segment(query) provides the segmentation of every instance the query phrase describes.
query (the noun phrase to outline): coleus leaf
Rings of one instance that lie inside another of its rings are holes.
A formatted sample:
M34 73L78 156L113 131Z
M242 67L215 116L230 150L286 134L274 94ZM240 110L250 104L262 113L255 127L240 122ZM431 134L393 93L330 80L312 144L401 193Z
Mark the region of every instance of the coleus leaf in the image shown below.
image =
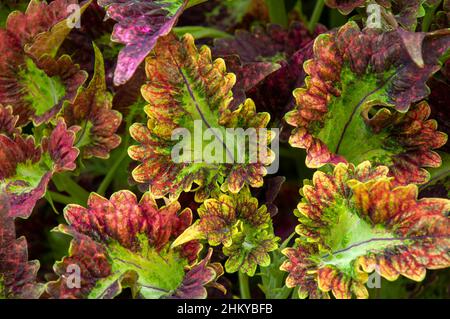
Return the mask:
M27 0L10 0L5 3L3 3L0 7L0 26L1 28L5 27L7 18L12 11L17 10L25 11L28 5L29 1Z
M450 76L445 74L445 72L441 72L441 77L436 76L432 77L428 83L429 87L430 85L431 92L428 98L429 103L431 108L431 118L436 119L439 128L448 134L450 133L450 115L447 109L450 104L450 96L446 93L450 91ZM450 143L448 143L440 149L445 152L450 153ZM450 59L447 63L450 67Z
M290 138L290 145L307 149L306 165L312 168L318 168L328 163L347 162L357 164L365 160L370 160L380 164L389 165L398 183L425 183L429 175L420 168L440 166L440 158L431 150L445 144L447 138L445 134L437 131L436 121L427 120L430 112L428 105L424 103L415 106L408 112L411 104L427 96L429 92L426 82L431 75L439 69L438 57L450 46L450 35L447 31L425 34L422 49L424 60L424 67L419 67L408 57L396 31L380 34L372 30L360 31L355 23L349 22L335 33L319 35L314 44L314 58L305 63L305 70L310 75L306 80L306 88L294 90L297 105L296 109L286 114L286 122L296 127ZM393 108L406 113L398 115Z
M325 0L325 4L330 7L338 9L342 14L346 15L350 13L355 9L359 7L363 7L366 4L367 0L357 0L353 1L345 0ZM389 5L389 0L381 0L376 2L380 5Z
M266 137L259 133L259 129L266 128L270 118L269 113L256 113L254 102L248 99L233 112L229 108L232 98L231 90L235 82L234 74L226 73L224 61L220 58L212 62L210 49L205 46L198 51L191 35L186 35L179 41L173 34L160 39L152 54L146 59L146 71L150 81L142 87L142 95L149 104L144 109L149 118L147 126L136 123L130 129L131 136L140 144L130 147L128 152L131 158L142 163L131 174L138 183L148 184L153 196L160 197L167 195L171 198L177 198L182 191L191 191L195 182L196 200L200 202L208 198L210 193L219 189L219 183L224 192L229 190L233 193L239 192L245 184L255 187L262 187L263 177L267 172L265 166L270 164L274 159L273 152L260 142L271 141L274 135L267 131ZM239 150L226 145L227 128L255 128L259 141L255 145L260 152L264 148L266 156L259 156L256 162L250 161L247 156L242 163L234 163L238 157ZM193 140L210 128L216 131L215 135L221 143L219 147L224 147L223 155L227 157L210 163L202 159L204 146L192 149ZM177 142L172 140L172 133L177 129L185 129L191 135L181 142L185 151L181 160L174 161L171 155Z
M8 198L5 193L0 193L0 299L38 299L44 291L44 285L36 282L36 275L39 268L39 261L28 261L28 256L27 245L25 237L17 239L15 229L14 218L10 216L10 207Z
M264 24L269 22L269 14L267 5L265 0L229 0L225 1L219 0L208 0L190 9L180 17L179 24L181 26L196 26L200 25L209 27L231 33L238 29L249 29L254 25L260 23Z
M0 85L0 103L13 106L14 114L20 115L18 125L24 125L31 119L37 125L50 120L59 112L65 100L73 101L79 88L87 78L87 74L71 61L70 57L66 55L56 58L56 52L71 29L70 26L71 18L69 9L71 5L79 5L77 0L57 0L48 5L44 2L34 0L29 3L26 13L15 11L9 15L5 29L0 29L0 49L2 53L0 60L0 70L3 75ZM86 9L90 2L86 1L80 8L80 14Z
M76 24L80 22L75 19L80 17L90 4L92 0L85 1L79 5L78 0L56 0L48 4L45 1L31 0L25 13L17 11L13 12L8 18L6 25L6 29L14 34L20 41L21 45L27 53L37 58L46 54L55 57L58 50L67 36ZM75 9L79 10L76 14L72 15Z
M62 43L75 24L75 18L71 14L75 6L79 7L80 16L93 0L86 1L79 5L77 0L56 0L48 4L45 1L31 0L25 12L15 11L10 14L7 19L4 31L15 38L18 45L26 52L38 59L46 54L54 57Z
M400 25L405 29L413 31L416 29L418 19L425 15L425 6L436 6L437 4L435 0L394 0L396 1L388 0L376 0L375 2L389 12L397 22ZM365 0L350 1L346 0L326 0L325 2L329 7L338 9L342 14L346 15L352 12L354 9L368 5L371 1ZM384 18L383 13L382 16Z
M122 121L122 116L119 111L112 110L112 95L107 89L105 79L105 73L103 55L94 43L95 61L95 68L93 77L88 87L81 89L73 104L67 103L64 108L64 118L69 126L76 125L82 127L78 134L76 144L80 148L84 158L94 157L105 158L109 158L109 152L117 147L121 143L121 138L116 133Z
M112 40L125 44L126 46L119 54L114 77L114 84L117 86L123 84L129 80L136 70L156 44L159 37L167 35L169 33L188 4L190 0L139 0L135 1L123 0L99 0L98 4L104 7L107 12L107 16L117 21L112 36Z
M298 286L300 297L327 297L330 290L336 298L350 298L353 294L360 298L368 298L368 292L364 285L368 279L368 273L375 271L389 281L395 280L401 275L420 282L425 277L426 269L438 269L450 267L450 220L448 216L450 208L450 200L440 198L429 198L417 199L418 189L416 185L396 186L388 176L388 168L384 166L371 167L370 162L364 162L356 167L351 164L339 163L329 175L319 171L315 173L311 185L304 186L301 193L304 197L295 213L300 222L295 231L302 236L297 239L297 246L283 250L288 259L281 268L289 273L286 283L288 287Z
M65 210L65 217L69 225L60 225L58 230L64 233L70 234L73 238L68 257L55 264L55 271L60 277L57 282L48 283L48 291L53 298L112 298L120 293L123 287L131 287L134 297L149 298L206 298L205 285L216 285L215 280L224 272L219 264L209 263L211 252L209 252L204 260L196 262L201 246L198 242L192 241L174 249L170 248L170 243L192 223L192 214L189 208L180 212L180 204L175 201L160 208L149 193L144 194L139 203L134 194L128 191L118 191L108 200L94 193L89 198L87 208L76 205L68 205ZM70 264L80 268L81 282L78 288L71 289L67 287Z
M16 126L18 118L18 116L13 115L13 110L11 106L3 107L5 106L0 105L0 134L3 134L9 137L12 137L17 134L20 134L21 130L21 129Z
M77 128L76 127L68 128L63 120L59 120L57 126L54 128L49 137L43 137L41 144L37 146L33 136L29 136L17 134L10 135L0 134L0 190L5 193L8 197L10 208L10 215L13 217L27 218L31 213L36 202L45 195L47 185L54 174L60 172L73 170L77 167L74 162L80 152L73 145ZM4 108L0 113L5 112Z
M238 270L251 276L255 274L256 269L258 265L264 267L270 265L270 257L269 252L277 249L279 238L274 236L271 217L265 205L258 207L258 200L252 196L248 187L244 187L238 194L217 194L217 198L211 198L206 200L198 210L199 218L193 225L185 230L174 242L172 246L177 246L194 239L206 239L211 246L223 245L223 251L225 255L229 257L225 265L226 271L232 273Z
M0 57L0 71L3 75L0 84L0 103L13 106L14 115L19 115L18 125L25 125L31 118L36 125L52 120L61 109L64 101L73 101L77 94L78 88L83 84L87 77L87 73L81 71L77 65L73 64L69 56L64 55L56 59L48 55L36 59L22 51L17 39L8 31L0 29L0 50L2 54Z
M427 183L420 186L420 197L437 197L450 198L450 154L445 152L439 152L439 154L442 159L442 163L440 167L432 169L430 169L430 179Z
M290 28L286 29L278 25L269 25L265 28L261 27L254 27L251 32L243 30L237 30L234 38L216 40L212 56L224 58L229 71L237 75L237 82L233 89L234 100L233 105L238 106L247 96L253 99L260 110L269 111L272 115L285 114L292 99L291 90L302 85L305 75L302 68L303 62L312 57L312 44L315 37L326 30L323 26L319 25L312 36L303 24L297 22L291 24Z

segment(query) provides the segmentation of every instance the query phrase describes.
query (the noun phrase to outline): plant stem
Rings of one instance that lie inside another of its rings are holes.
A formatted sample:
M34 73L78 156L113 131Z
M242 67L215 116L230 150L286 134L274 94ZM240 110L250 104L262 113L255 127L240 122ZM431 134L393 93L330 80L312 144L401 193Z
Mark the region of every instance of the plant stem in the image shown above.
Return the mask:
M271 22L277 24L287 27L288 25L288 19L284 0L266 0L266 3L268 7L270 19Z
M317 24L320 19L324 6L324 0L317 0L316 3L314 10L308 25L308 30L309 28L310 33L313 33Z
M114 178L114 176L121 163L122 163L128 154L127 152L128 150L128 143L127 141L122 152L117 160L108 172L107 174L102 181L98 189L97 190L97 194L104 196L106 191Z
M63 204L68 205L68 204L72 204L74 203L74 199L68 196L58 193L50 191L46 192L48 193L53 201ZM75 203L78 204L83 204L81 203Z
M241 299L251 299L251 295L249 287L249 280L248 276L244 273L240 271L238 272L239 280L239 284Z
M435 4L437 5L428 6L426 9L426 13L422 21L422 32L428 32L432 22L435 12L439 6L441 2L442 1L439 1Z
M52 179L59 191L65 191L70 195L72 203L75 201L82 204L86 203L89 196L89 192L72 180L69 175L63 174L56 174Z

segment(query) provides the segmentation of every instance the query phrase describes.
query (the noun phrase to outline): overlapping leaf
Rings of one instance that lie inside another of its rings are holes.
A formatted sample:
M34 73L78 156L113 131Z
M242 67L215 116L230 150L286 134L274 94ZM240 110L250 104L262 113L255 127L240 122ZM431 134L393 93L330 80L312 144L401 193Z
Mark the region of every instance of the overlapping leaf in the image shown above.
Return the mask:
M18 11L13 12L8 18L6 24L6 30L16 36L19 41L22 48L31 55L38 58L46 54L54 57L62 43L73 28L79 22L77 20L90 4L92 0L85 1L79 4L78 0L60 0L52 1L49 5L45 1L31 0L25 13Z
M115 72L114 81L115 85L121 85L128 81L145 58L150 52L156 44L159 37L167 35L176 23L179 17L184 10L190 3L196 1L182 0L140 0L136 1L122 0L101 0L97 2L106 9L108 17L117 21L112 36L112 40L125 44L126 46L119 54L117 66Z
M4 193L0 193L0 299L38 299L43 292L45 286L36 282L36 275L39 268L39 261L28 261L28 255L26 239L23 237L16 239L16 235L14 222L14 218L10 216L10 207L8 198Z
M429 92L426 82L431 75L439 69L438 57L450 46L450 34L446 31L424 34L422 49L424 64L421 68L410 58L400 40L401 35L396 31L380 34L372 30L360 31L356 24L350 22L334 33L321 35L316 39L313 59L306 62L305 69L309 76L306 81L306 88L294 90L297 105L296 109L288 113L285 118L288 123L296 127L291 135L290 145L307 149L307 167L317 168L327 164L347 161L356 164L366 160L390 166L398 183L425 183L429 175L420 168L440 166L440 158L431 150L445 144L447 136L437 131L436 122L428 120L429 107L423 103L408 110L411 104L427 96ZM407 113L403 115L396 114L395 109ZM380 126L374 123L379 122L385 123Z
M55 265L55 271L60 276L59 280L48 285L48 291L54 298L112 298L118 295L124 287L130 287L134 296L144 298L206 298L205 285L217 285L215 281L224 271L219 264L209 264L211 252L200 263L196 262L201 245L195 241L191 241L175 249L170 248L170 243L192 223L192 214L189 208L180 212L180 204L176 201L160 208L149 193L144 194L139 204L135 195L128 191L118 191L108 200L94 193L88 199L88 209L77 205L68 205L65 210L65 217L69 225L59 225L59 230L73 237L69 255ZM69 289L70 267L78 267L82 282L78 288Z
M72 0L57 0L48 5L46 3L32 0L25 13L14 11L8 18L5 30L0 28L0 70L2 77L0 84L0 103L13 106L14 115L19 115L19 125L24 125L31 119L37 125L50 120L60 111L65 100L73 101L79 88L87 78L87 74L79 69L77 65L73 64L70 57L66 55L56 58L56 53L59 47L71 29L69 24L71 18L68 9L70 5L78 5L78 1ZM80 9L81 14L90 2L86 2Z
M16 127L18 116L13 115L13 110L11 106L5 107L1 105L0 106L0 134L3 134L9 137L12 137L17 134L20 134L21 130L20 128Z
M175 246L180 245L192 239L206 239L210 245L215 246L222 244L224 254L229 257L225 265L226 271L231 273L240 271L249 275L253 276L258 265L265 267L270 264L270 256L268 253L277 249L279 238L274 236L270 213L265 205L258 207L258 200L252 196L248 187L244 187L238 194L220 194L215 198L207 199L198 210L200 219L196 222L177 238L173 245Z
M3 3L0 7L0 27L5 27L7 18L12 11L18 10L25 11L27 6L28 6L29 1L27 0L10 0L5 3Z
M396 20L403 28L414 31L417 25L417 20L425 15L424 5L434 5L434 0L398 0L394 1L388 0L377 0L376 3L392 13ZM365 0L347 1L349 0L326 0L325 2L329 7L338 9L342 14L346 15L350 13L355 9L369 4L369 1Z
M289 273L286 283L288 287L298 286L300 297L327 297L330 290L336 298L350 298L353 294L360 298L368 298L368 293L364 284L368 281L368 274L374 271L390 281L396 280L401 275L420 282L425 277L426 269L438 269L450 267L450 221L448 215L450 208L449 199L433 198L417 199L418 189L416 185L394 186L392 179L388 177L388 168L384 166L371 167L370 162L364 162L355 168L352 164L338 164L330 175L316 171L311 185L304 186L301 193L304 197L295 213L299 218L297 246L283 251L288 258L281 268Z
M224 61L220 58L212 62L210 50L205 46L198 51L191 35L185 35L182 40L177 40L172 34L159 41L153 52L146 60L146 70L149 81L142 89L142 93L149 105L144 108L149 118L147 125L135 124L130 129L131 136L140 144L129 148L129 154L131 158L142 163L132 171L134 179L139 183L148 184L151 192L158 198L167 195L171 198L177 198L182 191L191 191L195 182L196 200L201 202L207 198L212 191L217 191L220 183L223 191L230 191L236 194L245 184L255 187L261 187L267 166L274 160L274 154L266 145L274 136L271 132L263 130L269 121L269 113L256 113L255 106L251 100L247 100L232 112L228 107L233 98L231 90L235 82L234 74L226 73ZM246 153L240 147L242 143L228 143L237 133L230 137L230 133L227 128L255 129L255 141ZM180 142L172 140L173 132L186 133ZM213 142L204 141L208 132L213 134ZM215 154L210 159L208 150ZM216 151L211 150L212 145ZM177 158L173 158L173 152Z
M13 130L8 134L0 133L0 191L5 193L8 197L10 208L10 216L15 217L27 218L30 215L37 200L43 197L46 191L47 185L54 174L63 171L74 170L76 166L74 162L78 155L79 151L73 145L77 128L76 127L68 128L63 120L59 120L57 125L48 137L44 137L40 145L36 144L34 137L18 134L18 132ZM8 108L0 107L0 113L6 113L11 114ZM16 121L17 117L12 117L12 121Z
M105 81L105 74L104 63L102 55L98 48L94 44L94 50L96 59L94 75L88 87L82 89L72 104L69 103L64 106L64 118L69 126L76 125L82 127L78 134L76 144L82 151L82 157L87 158L94 156L101 158L109 158L109 152L118 146L122 139L116 134L117 130L121 123L122 116L118 111L112 110L112 96L107 89Z
M312 58L312 48L313 40L318 34L323 33L326 29L319 25L312 36L305 26L299 22L295 22L287 29L277 25L268 25L267 28L256 27L250 32L243 30L238 30L233 39L221 39L216 41L213 50L214 57L223 57L229 70L237 76L237 82L233 89L234 100L232 105L238 105L246 96L252 98L260 110L268 111L278 120L291 106L293 89L302 85L305 77L302 65L305 60Z

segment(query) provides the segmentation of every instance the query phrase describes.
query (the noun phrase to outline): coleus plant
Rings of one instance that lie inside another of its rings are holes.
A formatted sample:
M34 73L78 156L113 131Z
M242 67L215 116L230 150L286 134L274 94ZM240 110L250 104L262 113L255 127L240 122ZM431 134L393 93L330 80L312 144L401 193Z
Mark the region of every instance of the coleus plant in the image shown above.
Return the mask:
M57 51L64 39L70 31L70 16L67 10L68 6L79 3L74 0L59 0L48 4L33 0L29 4L25 13L15 11L8 16L5 29L1 29L0 34L2 41L0 66L3 76L0 86L0 103L13 106L14 114L19 115L19 124L23 125L31 120L37 125L50 121L61 109L64 101L73 101L79 88L87 78L87 74L71 61L69 55L56 56ZM80 8L80 12L88 6L89 2Z
M223 252L228 258L225 264L227 272L232 273L238 270L251 276L254 275L258 265L263 267L270 265L270 257L268 253L277 249L279 239L273 233L273 227L270 214L265 205L258 207L258 200L252 196L248 187L244 187L238 194L218 194L216 198L207 199L198 210L199 218L195 223L183 232L174 242L173 246L177 246L193 239L206 239L211 246L223 244Z
M226 72L226 67L222 58L212 61L210 48L204 46L198 51L191 35L186 35L179 41L173 34L161 39L146 61L146 72L150 82L142 87L142 93L148 104L144 109L149 119L147 125L136 123L130 129L130 135L140 144L129 148L129 156L142 163L132 171L133 178L139 183L148 184L152 193L159 198L168 194L170 198L177 198L182 191L190 191L195 183L196 200L201 202L208 198L212 192L217 192L220 186L221 190L237 193L246 185L260 188L263 184L263 177L266 173L265 166L271 164L274 159L273 151L267 149L267 157L263 158L258 157L258 162L254 163L247 159L242 163L229 164L222 158L216 162L202 161L204 144L195 149L196 135L201 134L201 141L205 130L213 128L217 130L214 134L225 148L224 158L237 158L239 149L225 145L229 128L265 128L270 120L269 113L257 113L253 100L247 99L233 111L229 106L233 98L232 89L236 78L234 74ZM171 159L176 144L173 139L172 132L180 128L187 129L191 136L182 141L184 149L189 150L182 154L179 163ZM274 136L269 132L266 137L269 142ZM258 142L258 146L264 147L264 143Z
M10 213L11 207L7 198L3 193L0 197L0 263L0 299L15 299L28 298L33 299L38 298L43 292L45 288L43 284L37 282L36 276L39 266L39 261L28 261L27 241L24 237L16 239L14 220Z
M352 1L216 0L74 0L32 1L19 0L0 5L0 298L112 299L117 298L174 299L228 297L305 298L366 298L375 296L426 297L430 289L441 291L450 267L450 155L448 151L448 97L450 56L449 1ZM229 139L235 130L256 132L257 143L243 134L249 154ZM376 294L368 285L374 276L384 278ZM260 154L254 162L252 145ZM272 171L273 163L279 163L279 172ZM387 295L385 287L396 287Z
M382 33L372 30L360 31L356 23L350 22L333 33L320 35L314 43L315 57L305 63L305 69L309 76L306 80L306 88L301 88L294 91L298 107L286 114L286 121L297 128L293 130L290 140L291 146L305 148L307 152L306 165L315 169L329 163L348 162L357 164L367 159L377 163L391 166L391 174L396 177L396 181L401 184L426 182L429 176L421 167L436 167L440 165L440 156L433 149L443 146L447 140L446 134L439 132L435 121L427 121L430 110L426 102L410 107L411 104L424 98L429 92L426 82L439 68L439 58L450 45L450 34L447 30L437 33L423 34L423 41L419 46L423 54L423 65L418 65L409 55L401 40L398 31ZM423 143L428 138L429 143Z
M450 228L450 221L447 215L449 210L450 200L446 199L432 198L417 199L418 189L417 185L396 186L388 175L388 168L384 166L372 167L368 161L357 166L340 163L335 166L332 173L316 172L311 183L304 186L302 190L303 199L295 212L300 221L295 231L300 235L294 248L287 248L283 252L288 258L281 268L290 273L285 282L289 287L298 286L299 297L327 297L330 290L336 298L350 298L353 294L360 298L367 298L368 292L364 284L368 279L367 273L375 271L388 280L396 280L400 274L417 281L423 280L427 269L438 269L450 266L450 257L448 253Z
M68 256L55 266L55 272L61 276L58 281L49 283L48 290L51 296L58 298L111 298L119 294L124 287L131 288L133 295L145 298L206 298L206 285L214 285L223 288L214 281L224 272L222 266L217 263L210 263L211 251L208 252L204 260L196 262L202 245L193 240L176 249L170 248L170 242L192 223L192 213L189 208L179 212L180 204L176 201L160 208L150 193L146 193L138 203L136 196L128 191L118 191L108 200L94 193L88 199L88 208L70 204L65 210L65 217L69 225L61 225L57 230L71 235L73 239ZM71 274L66 272L70 265L78 265L83 282L75 289L66 283Z

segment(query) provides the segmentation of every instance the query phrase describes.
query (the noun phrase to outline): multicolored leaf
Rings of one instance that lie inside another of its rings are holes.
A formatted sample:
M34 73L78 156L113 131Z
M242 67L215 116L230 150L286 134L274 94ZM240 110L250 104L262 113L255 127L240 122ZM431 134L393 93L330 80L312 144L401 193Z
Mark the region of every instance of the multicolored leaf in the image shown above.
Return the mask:
M71 22L75 22L71 16L73 9L69 10L75 5L79 5L78 0L56 0L48 4L44 1L35 0L31 0L25 12L15 11L9 15L6 24L6 30L15 36L19 41L21 47L31 54L38 58L45 54L50 54L54 56L65 38L71 30ZM87 7L91 1L85 1L80 7L80 15Z
M88 209L77 205L68 205L65 210L65 217L69 225L59 225L59 231L69 234L73 237L69 255L55 265L55 272L60 276L59 280L48 284L48 293L55 298L112 298L120 294L122 288L130 287L134 297L147 298L206 298L205 285L214 285L216 279L224 272L219 264L209 263L211 252L200 263L196 262L201 245L194 240L173 250L169 244L191 224L193 216L189 208L180 212L180 204L176 201L160 208L149 193L144 194L139 203L134 194L128 191L118 191L108 200L94 193L88 199ZM81 280L79 287L70 288L70 267L78 268Z
M264 130L270 120L269 113L256 113L255 106L251 100L247 100L234 111L230 110L229 106L233 99L231 90L235 82L234 74L227 73L223 59L212 61L210 49L205 46L198 51L191 35L185 35L181 41L171 35L160 39L152 54L146 59L146 69L149 82L142 87L142 94L149 104L144 109L149 119L147 125L135 123L130 129L131 136L140 144L129 148L129 154L131 158L142 163L133 170L133 176L136 181L147 185L154 196L161 197L167 195L171 198L177 198L182 191L195 190L197 201L202 202L214 191L218 191L220 183L223 191L239 192L244 186L261 187L267 166L274 160L274 154L267 146L274 136L270 131ZM230 137L229 128L254 129L256 142L254 146L258 153L258 158L252 160L253 153L243 151L238 143L228 143L237 133ZM180 142L173 140L173 134L178 132L184 135ZM213 141L209 142L205 140L208 133L213 132ZM213 147L220 150L210 159ZM193 183L199 185L194 190ZM172 156L174 152L178 159Z
M97 2L107 10L107 16L117 21L112 36L112 40L125 44L126 46L119 54L117 66L115 71L114 84L118 86L128 81L156 44L159 37L167 35L176 23L178 18L184 10L188 4L189 0L140 0L136 1L122 0L100 0Z
M66 55L56 58L56 53L59 47L71 29L69 25L70 15L68 8L72 5L79 5L77 0L57 0L48 5L44 2L33 0L29 4L26 12L14 11L8 18L5 30L0 28L0 50L2 54L0 58L0 71L3 75L0 84L0 103L13 106L14 115L19 115L18 124L22 126L31 120L37 125L50 121L61 109L64 101L72 101L76 97L77 91L87 78L87 74L71 61L70 57ZM81 14L91 1L87 1L80 9Z
M16 238L14 219L11 215L9 201L7 197L4 193L0 193L0 299L38 299L44 291L44 285L36 282L36 275L39 268L39 261L28 261L27 243L25 237Z
M450 46L450 33L446 31L424 34L422 50L424 61L423 67L419 67L408 55L400 39L401 35L396 31L381 34L372 30L360 31L355 23L350 22L334 33L321 35L316 39L314 47L314 58L305 63L305 70L310 75L306 80L306 87L293 91L297 104L297 108L285 115L286 122L296 127L290 138L290 145L307 149L306 163L308 167L317 168L329 163L348 162L356 164L368 160L391 167L391 175L396 176L396 182L401 184L426 182L428 175L421 167L435 167L440 165L440 157L431 150L445 144L447 138L445 134L438 132L436 122L428 119L430 112L428 105L421 103L408 110L413 103L427 96L429 92L426 82L431 75L439 69L438 57ZM407 113L398 115L396 110Z
M12 137L17 134L20 134L21 130L21 129L17 127L17 123L18 117L13 114L13 110L11 106L4 107L3 105L0 105L0 134L3 134L9 137Z
M211 246L223 245L223 251L225 255L229 257L225 265L226 271L231 273L239 270L251 276L255 274L256 269L258 265L264 267L269 265L270 261L270 257L268 253L278 248L278 244L279 238L274 236L270 213L265 205L258 207L258 200L252 196L248 187L244 187L238 194L218 194L216 198L207 199L198 210L199 218L193 225L185 230L173 243L174 247L195 239L206 239Z
M7 3L2 3L0 6L0 26L1 28L5 27L6 23L6 21L10 13L16 10L25 11L28 5L29 1L27 0L9 0L5 2Z
M204 25L208 26L231 33L239 29L249 29L254 25L260 23L265 24L269 22L269 14L267 4L265 0L209 0L191 8L180 17L179 24L183 26Z
M394 1L388 0L377 0L376 3L393 14L396 20L403 28L414 31L417 25L418 18L423 17L425 13L424 4L429 1L423 0L398 0ZM326 0L325 2L329 7L338 9L342 14L346 15L350 13L358 7L363 7L369 4L369 1L365 0L350 1L346 0Z
M31 213L37 201L45 195L46 189L50 180L55 173L74 170L76 167L75 161L79 153L78 149L73 146L77 129L76 127L68 128L63 120L59 120L57 126L54 128L49 137L43 137L41 144L37 146L33 136L29 136L17 134L11 135L0 134L0 190L6 194L9 201L11 217L16 217L27 218Z
M224 58L229 71L237 75L237 82L233 89L234 100L232 105L237 106L248 96L254 100L259 110L268 111L279 121L281 116L293 106L292 90L302 85L305 77L302 65L305 60L312 58L312 44L315 37L326 30L323 26L319 25L312 36L302 23L296 22L291 24L290 28L286 29L278 25L269 25L265 28L261 27L254 27L251 32L243 30L238 30L234 38L216 40L212 56Z
M368 298L368 293L364 284L368 281L368 274L374 271L391 282L401 275L416 281L424 280L426 269L438 269L450 267L450 220L448 216L450 209L450 200L440 198L429 198L417 199L418 189L416 185L396 186L388 175L388 168L384 166L371 167L370 162L364 162L356 167L351 164L338 163L332 173L316 172L310 185L304 186L301 192L303 198L294 214L300 219L296 231L300 236L295 247L283 251L288 258L281 268L290 273L285 283L289 287L299 286L299 297L326 297L330 290L336 298L350 298L353 294L360 298Z
M227 247L223 247L223 252L228 258L225 264L225 268L228 273L233 273L239 271L250 276L254 275L258 266L262 267L266 267L270 265L271 260L269 252L276 250L278 247L279 238L274 235L272 229L271 231L264 229L259 231L246 234L245 231L234 234L232 238L232 244Z
M60 57L56 59L46 55L37 60L24 53L14 38L4 30L0 30L0 40L1 38L0 51L3 53L0 58L0 70L3 76L0 82L0 103L13 106L14 115L19 115L18 125L24 125L31 119L37 125L47 122L54 118L61 109L64 101L73 101L77 94L79 87L83 84L87 77L87 73L80 70L78 66L73 64L70 57L66 55Z
M39 58L46 54L55 57L60 47L65 39L71 31L80 21L78 20L93 0L84 1L79 4L78 0L60 0L52 1L49 5L45 1L31 0L25 13L14 11L8 18L6 25L7 30L14 33L21 43L21 45L27 53L37 58Z
M112 110L112 95L107 89L105 79L105 73L103 57L101 51L94 45L94 49L96 61L94 74L92 80L87 88L82 88L73 103L67 103L64 108L64 117L69 126L76 125L81 127L76 140L77 147L81 148L82 155L85 159L91 157L108 158L110 151L116 148L121 143L121 138L116 133L122 121L122 116L119 111Z

